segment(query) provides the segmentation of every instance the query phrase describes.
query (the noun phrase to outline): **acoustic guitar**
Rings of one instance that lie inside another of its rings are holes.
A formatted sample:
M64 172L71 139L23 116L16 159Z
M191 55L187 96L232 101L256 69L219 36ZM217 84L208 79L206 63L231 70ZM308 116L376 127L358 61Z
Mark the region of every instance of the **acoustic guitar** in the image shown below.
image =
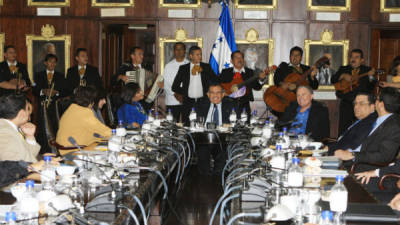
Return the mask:
M227 83L221 83L221 85L224 89L226 94L229 96L234 95L235 98L239 97L243 97L249 90L245 86L258 79L259 75L257 74L244 81L242 77L243 76L238 77L234 77L231 82ZM269 67L264 71L267 74L273 73L277 68L277 67L278 66L274 65Z
M283 82L287 88L280 86L275 85L268 88L264 93L264 102L269 106L276 112L284 112L287 106L292 102L296 100L296 95L293 91L299 86L304 85L308 85L307 76L312 72L313 68L311 68L302 74L296 73L291 73L285 78ZM329 60L327 57L323 56L314 64L317 68L319 68L326 64Z
M371 70L366 73L365 73L358 75L352 76L351 74L352 78L351 81L348 81L342 78L337 82L334 84L335 90L341 92L345 94L346 93L350 92L359 86L359 82L360 78L367 76L372 76L375 74L379 74L377 75L384 73L384 70L379 70L371 69Z

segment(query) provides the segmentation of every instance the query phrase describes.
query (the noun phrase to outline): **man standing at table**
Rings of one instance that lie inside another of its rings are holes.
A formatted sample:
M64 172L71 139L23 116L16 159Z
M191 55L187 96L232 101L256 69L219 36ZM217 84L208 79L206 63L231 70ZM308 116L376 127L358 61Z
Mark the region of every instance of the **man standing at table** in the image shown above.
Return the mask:
M180 66L190 62L185 58L186 48L185 44L181 42L174 43L174 53L175 59L166 64L163 75L164 81L164 87L166 98L166 105L168 110L171 110L174 120L178 122L182 113L183 109L181 99L178 100L175 96L172 90L172 85L176 76Z

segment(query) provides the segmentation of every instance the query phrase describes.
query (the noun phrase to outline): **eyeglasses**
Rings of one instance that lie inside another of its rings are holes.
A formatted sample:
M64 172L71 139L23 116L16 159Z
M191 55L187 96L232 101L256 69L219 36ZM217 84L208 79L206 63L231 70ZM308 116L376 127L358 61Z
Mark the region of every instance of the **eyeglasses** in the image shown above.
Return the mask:
M360 106L370 105L370 103L366 102L353 102L353 106L359 105Z

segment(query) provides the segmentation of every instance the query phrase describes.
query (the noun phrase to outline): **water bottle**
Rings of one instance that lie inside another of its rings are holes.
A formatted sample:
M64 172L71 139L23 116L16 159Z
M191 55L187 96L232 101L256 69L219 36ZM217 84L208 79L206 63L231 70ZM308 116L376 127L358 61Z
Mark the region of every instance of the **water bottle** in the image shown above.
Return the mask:
M321 219L319 225L333 225L332 220L333 215L331 211L322 211L321 215Z
M120 138L121 143L122 143L122 139L126 136L127 133L122 120L119 120L119 123L116 129L116 136Z
M196 123L197 115L194 107L193 107L190 113L189 117L190 123L190 127L191 129L195 129L196 127Z
M155 113L155 118L153 122L153 125L159 127L161 124L161 120L159 118L159 113L157 110Z
M243 109L243 110L240 116L240 121L244 124L247 122L248 118L246 111L246 109Z
M257 124L258 120L257 114L257 110L254 110L252 113L250 120L250 124L252 125Z
M173 122L173 117L171 109L168 109L168 114L167 112L166 120L169 122Z
M233 127L236 122L237 120L237 115L235 111L235 109L232 109L231 113L229 117L230 122Z
M283 138L285 139L286 143L288 143L289 146L290 144L290 138L287 131L287 127L284 127L283 130L283 135L284 133Z
M269 125L272 130L274 129L275 125L272 115L271 117L270 115L269 120Z
M23 224L32 225L36 225L38 224L38 220L37 218L39 214L39 202L36 198L36 194L34 190L34 182L33 180L29 180L25 183L26 187L26 191L20 203L19 204L19 210L21 215L18 217L21 219L29 219Z
M6 224L11 225L15 225L16 223L16 213L14 212L6 212L5 217Z
M154 120L153 113L152 115L153 110L151 109L150 108L149 113L147 120L152 123Z
M116 129L112 129L112 135L110 139L108 141L108 150L111 151L119 151L120 149L120 143L121 145L120 137L117 136Z
M45 163L43 168L41 172L41 180L43 187L44 190L53 190L55 184L56 178L56 174L55 169L53 165L51 165L51 160L52 160L51 156L44 156L44 161Z
M289 147L287 146L289 146L284 137L284 133L282 132L280 132L278 137L276 141L276 145L280 145L281 147L285 149Z
M289 169L288 172L288 186L293 187L302 187L303 185L303 171L301 167L299 165L300 161L299 158L293 158L292 160L292 164Z
M272 130L270 126L269 125L269 121L267 120L266 119L265 124L262 131L262 136L267 139L271 138L272 134Z
M344 178L342 178L344 177L340 175L336 176L336 184L332 187L330 197L329 199L331 211L335 212L335 224L339 225L344 223L341 219L341 214L347 210L348 193L346 188L343 183Z
M276 151L274 155L272 157L270 163L273 168L271 169L274 171L281 173L285 168L285 164L286 164L284 155L282 152L282 148L280 145L276 145Z

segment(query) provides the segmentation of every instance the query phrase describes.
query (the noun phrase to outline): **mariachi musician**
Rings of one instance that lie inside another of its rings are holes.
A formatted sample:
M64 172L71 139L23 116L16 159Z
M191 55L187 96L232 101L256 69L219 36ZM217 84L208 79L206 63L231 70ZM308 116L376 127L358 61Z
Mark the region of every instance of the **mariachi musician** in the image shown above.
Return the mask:
M318 79L316 79L317 72L317 68L315 66L311 67L301 64L302 59L303 51L300 47L296 46L290 49L290 63L282 62L279 66L275 72L274 77L274 86L270 90L278 88L289 95L290 95L290 99L285 99L285 96L279 96L279 99L283 97L284 105L288 106L291 102L296 100L295 93L294 93L298 85L307 85L314 89L318 89L319 84ZM269 93L268 88L264 95L264 102L272 108L272 112L277 116L280 117L284 111L285 108L278 110L272 105L270 105L267 99ZM288 82L285 80L295 74L296 76L301 75L305 75L304 79L301 78L296 81L292 82ZM271 93L272 97L277 95L275 93ZM281 108L280 106L276 108Z
M256 76L254 76L254 71L244 66L244 54L238 50L231 54L231 63L234 65L231 68L223 69L219 77L221 83L225 90L225 92L230 97L234 99L237 105L237 114L239 115L244 109L247 114L249 120L251 111L249 102L254 100L252 89L257 90L261 90L262 86L266 81L267 75L266 71L263 71ZM231 89L234 88L233 84L239 85L242 83L246 84L238 90L234 91ZM250 79L254 77L257 79ZM249 80L251 82L245 82Z
M4 48L4 54L5 60L0 63L0 96L6 94L13 92L23 92L29 89L31 83L26 67L26 65L16 61L17 56L15 46L9 45Z
M336 96L341 99L340 103L339 112L339 136L354 122L355 117L353 107L353 103L355 96L359 93L372 93L375 86L376 81L373 76L376 71L370 67L361 64L364 62L363 54L362 50L358 49L353 49L350 54L350 65L345 66L341 66L335 75L331 79L331 83L335 85L336 91ZM338 90L336 87L339 82L347 82L354 83L355 80L357 82L357 86L346 92Z

